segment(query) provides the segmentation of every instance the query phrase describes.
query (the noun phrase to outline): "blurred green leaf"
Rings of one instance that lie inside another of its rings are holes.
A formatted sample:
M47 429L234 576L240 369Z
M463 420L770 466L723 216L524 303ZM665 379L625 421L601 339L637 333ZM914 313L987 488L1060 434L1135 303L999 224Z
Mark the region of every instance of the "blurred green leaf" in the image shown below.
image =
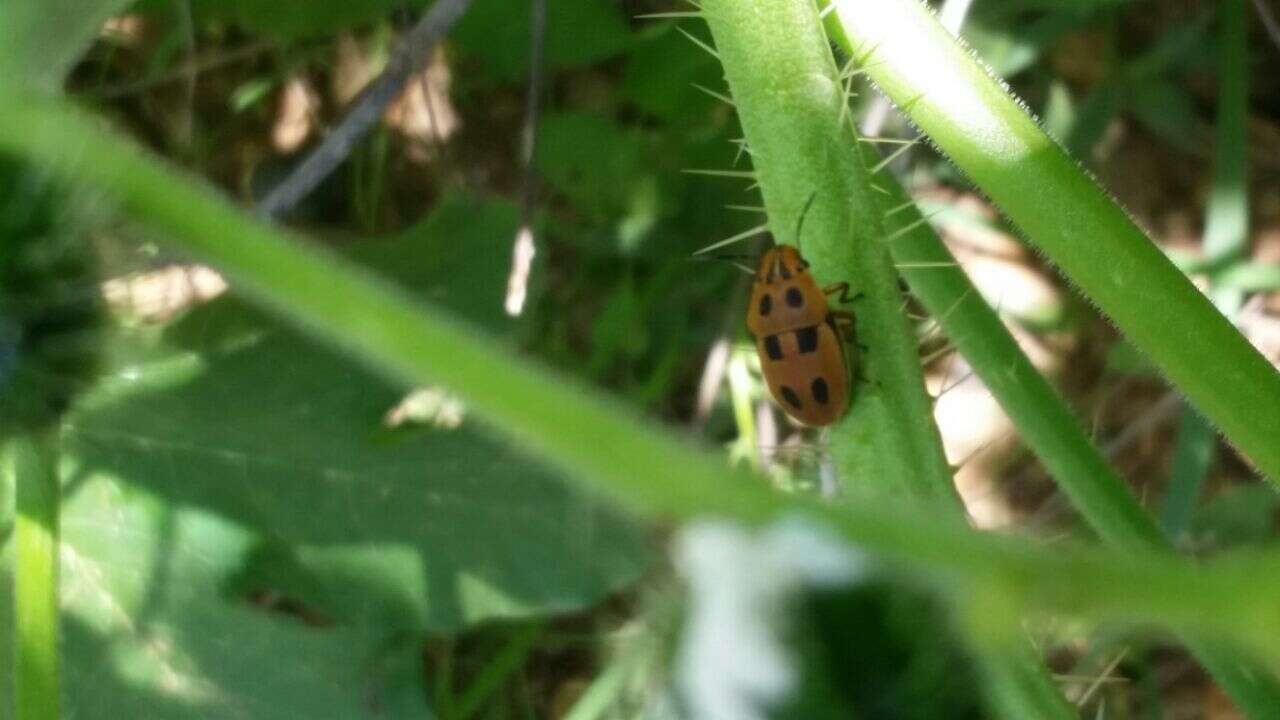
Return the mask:
M113 15L129 7L134 0L5 0L0 6L0 83L17 82L48 89L57 87L96 38L103 23Z
M1200 510L1193 524L1194 531L1198 540L1223 547L1266 542L1274 537L1276 514L1280 506L1280 498L1271 487L1259 483L1230 487L1218 494Z
M221 588L223 578L240 565L250 534L201 509L174 506L107 473L70 462L67 467L66 500L62 512L62 619L63 705L69 717L144 717L154 720L386 717L381 711L394 707L404 716L424 716L419 647L411 643L389 643L386 637L357 628L310 627L295 618L253 607L246 599L227 597ZM11 542L0 559L0 666L1 714L11 717L12 675L11 665L13 557Z
M341 0L273 0L266 2L259 0L191 0L192 13L198 21L232 23L247 29L275 36L285 40L319 36L387 18L397 9L419 9L430 4L427 0L363 0L359 2L345 2ZM167 14L173 11L173 0L141 0L138 9L155 14Z
M554 70L586 65L614 56L625 50L633 40L626 22L618 10L618 4L604 0L547 0L547 11L544 56L547 69ZM502 81L517 81L527 76L530 53L530 5L528 0L473 0L471 7L450 35L453 41L468 54L478 60L483 71Z
M1159 377L1158 371L1148 358L1130 343L1124 339L1120 339L1107 349L1104 364L1106 373L1114 375L1132 375L1151 378Z
M258 337L244 336L229 348L121 368L72 420L71 457L87 471L110 474L177 507L199 507L253 533L253 563L236 584L244 590L275 590L340 621L416 630L452 631L486 618L579 607L635 576L643 553L636 532L588 498L569 492L551 472L489 437L474 423L394 434L381 428L382 417L401 399L395 391L349 363L289 333L263 326ZM232 307L215 307L208 312L235 312Z
M1076 107L1070 91L1066 84L1055 79L1049 86L1048 96L1042 114L1042 123L1047 133L1060 140L1067 137L1075 122L1076 116Z
M598 375L606 370L617 360L637 360L649 347L648 331L645 322L645 306L638 293L633 279L628 275L612 292L592 326L592 356L588 365L591 375Z
M522 615L583 606L637 575L644 556L639 531L589 498L568 490L553 472L489 436L483 427L464 419L460 426L389 430L383 417L403 399L391 386L350 362L225 300L193 312L168 335L187 350L121 367L73 417L74 457L81 466L112 474L179 507L199 507L252 532L252 562L234 582L243 590L277 590L338 620L417 630L451 631L492 616ZM507 204L448 197L426 221L398 236L359 246L354 254L480 325L497 328L511 323L500 311L514 220Z
M244 82L231 93L229 100L229 107L235 113L240 113L262 101L276 88L277 82L275 78L267 77L255 77Z
M627 209L642 171L642 147L638 136L599 116L575 113L558 113L544 116L539 130L537 165L546 183L570 200L577 210L598 220L617 217Z
M1200 61L1206 59L1204 51L1213 40L1209 33L1215 13L1207 10L1192 20L1171 25L1152 42L1138 57L1125 65L1124 72L1132 83L1144 81L1157 75L1196 65Z
M1123 105L1122 87L1117 82L1105 81L1090 91L1077 106L1073 121L1068 134L1063 138L1067 149L1075 156L1087 160L1092 156L1093 147L1102 137L1108 125L1122 109Z
M1112 6L1128 0L1074 1L1016 1L976 4L971 10L964 26L963 37L990 68L999 76L1006 79L1031 67L1057 42L1067 35L1085 30L1097 22L1098 16L1111 11Z
M420 634L455 631L493 616L538 614L578 608L637 576L646 554L640 529L560 482L558 474L516 452L470 419L455 428L416 425L389 430L382 420L403 394L344 358L225 298L193 311L166 332L123 331L104 352L111 370L83 399L67 423L63 577L67 708L91 716L167 718L424 716ZM513 328L500 309L516 215L510 203L450 194L424 222L395 235L357 244L350 253L495 333ZM255 606L252 598L276 598L311 623Z
M1038 58L1044 46L1023 34L1007 31L1003 28L991 28L976 22L967 25L963 33L964 37L989 67L1000 77L1007 78L1031 66Z
M1280 288L1280 263L1272 262L1240 262L1235 263L1214 278L1215 283L1222 286L1247 291L1266 291Z
M1155 79L1148 82L1137 83L1127 89L1126 106L1140 122L1155 134L1184 152L1192 152L1204 144L1199 139L1197 115L1193 100L1183 85L1166 79Z
M86 468L72 481L74 488L63 511L64 703L71 716L173 718L328 718L381 717L380 705L409 703L425 714L420 683L410 675L384 672L410 662L416 649L411 645L382 647L386 638L355 628L305 626L300 620L256 609L243 599L225 597L219 590L220 579L239 562L249 540L245 531L199 508L174 506L107 473Z
M519 225L519 211L515 204L501 199L450 192L444 195L426 217L402 231L355 244L350 252L352 258L407 286L420 291L425 298L491 333L505 335L516 329L516 321L506 314L503 306L511 260L512 245Z
M805 670L796 704L779 715L786 718L899 718L903 720L924 720L928 718L973 719L984 717L977 669L948 624L946 613L932 599L910 591L891 592L886 578L878 578L851 588L813 592L805 600L796 638L804 652Z
M1192 408L1184 406L1172 457L1169 484L1161 506L1159 518L1162 530L1172 542L1178 542L1191 522L1209 471L1215 459L1217 444L1217 437L1211 424Z
M633 103L643 111L672 124L672 131L704 130L705 120L699 121L715 105L722 105L728 112L729 106L697 89L696 84L728 95L719 65L711 56L677 31L677 25L672 23L651 34L630 51L619 90L622 98Z

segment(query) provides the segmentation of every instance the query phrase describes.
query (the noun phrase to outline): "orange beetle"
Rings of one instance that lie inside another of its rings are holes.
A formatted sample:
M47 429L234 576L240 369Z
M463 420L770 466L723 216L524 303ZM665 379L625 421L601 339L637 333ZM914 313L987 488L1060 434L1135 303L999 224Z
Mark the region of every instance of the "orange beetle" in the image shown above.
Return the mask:
M846 351L845 342L856 343L852 313L830 309L827 295L840 293L839 302L848 302L848 283L839 283L821 289L808 271L809 264L795 247L780 245L767 250L761 258L755 275L747 319L748 328L755 337L764 377L773 396L791 417L809 426L826 426L843 416L849 405L856 356Z

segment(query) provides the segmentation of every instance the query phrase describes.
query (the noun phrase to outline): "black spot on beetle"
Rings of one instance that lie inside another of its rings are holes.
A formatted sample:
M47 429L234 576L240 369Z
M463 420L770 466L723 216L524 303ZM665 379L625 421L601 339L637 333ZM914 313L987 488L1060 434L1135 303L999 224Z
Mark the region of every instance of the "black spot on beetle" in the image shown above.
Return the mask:
M791 278L792 274L788 266L784 263L779 263L779 274L782 279L786 280Z
M796 287L791 287L786 292L785 298L788 305L793 308L799 308L803 306L804 300L802 292Z
M821 377L817 377L812 381L811 388L812 394L817 403L825 405L829 400L829 389L825 379Z
M818 337L817 326L810 326L796 331L797 340L800 354L807 354L816 351L818 344Z
M759 314L762 316L767 316L770 314L772 307L772 303L771 294L766 293L761 296L759 303Z
M783 359L783 354L777 334L765 337L764 343L767 356L772 360L778 361Z
M799 410L802 406L800 399L796 392L791 388L787 386L780 386L780 392L788 404Z

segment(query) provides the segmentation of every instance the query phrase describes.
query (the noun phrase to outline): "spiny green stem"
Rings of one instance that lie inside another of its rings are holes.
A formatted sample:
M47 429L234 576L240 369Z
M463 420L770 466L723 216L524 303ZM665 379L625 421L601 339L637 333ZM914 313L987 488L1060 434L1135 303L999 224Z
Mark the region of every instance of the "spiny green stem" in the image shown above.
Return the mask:
M826 23L832 36L849 54L870 53L865 69L872 80L950 159L987 193L1038 248L1133 341L1192 402L1273 480L1280 483L1280 401L1280 375L1170 262L1117 205L1038 125L1017 100L954 39L918 0L831 0L837 8Z
M897 275L885 241L883 191L873 184L848 114L846 91L810 0L764 0L746 4L735 0L705 0L702 8L715 42L745 135L752 148L752 160L775 239L801 247L820 285L849 280L865 299L856 309L859 335L868 349L862 356L868 381L858 392L849 416L832 430L831 446L846 485L864 497L898 493L927 502L949 505L959 520L959 504L925 387L915 339L902 312ZM1043 717L1070 717L1070 710L1037 658L999 654L988 660L1004 676L1038 679L1007 686L1023 708L1036 708ZM795 237L798 214L806 212L807 237ZM1054 692L1030 692L1033 687Z
M934 317L1015 423L1024 440L1033 449L1089 525L1107 544L1133 552L1172 551L1171 545L1112 468L1095 449L1065 404L1017 345L996 314L980 296L959 267L948 270L903 272L912 290ZM1280 692L1269 670L1239 662L1231 654L1191 639L1185 640L1195 655L1231 696L1255 718L1280 718ZM893 244L895 259L924 259L943 262L953 257L928 225L916 225ZM910 227L919 210L913 209L888 222ZM897 182L886 178L885 184L895 196L905 196Z
M868 74L962 169L966 170L1041 247L1168 372L1169 376L1206 409L1214 406L1235 424L1222 427L1266 469L1280 466L1280 404L1256 399L1280 396L1280 377L1204 300L1104 194L954 40L921 7L909 0L892 0L856 7L846 0L835 0L838 11L828 22L829 31L850 53L873 46L875 58L867 68ZM1120 486L1107 481L1110 471L1094 478L1074 472L1097 464L1077 441L1073 452L1052 452L1043 458L1047 463L1084 463L1057 476L1093 526L1111 542L1135 547L1164 542L1152 536L1150 520L1139 515ZM1251 717L1280 717L1280 691L1270 670L1243 665L1226 653L1190 641L1196 655ZM1200 337L1198 328L1207 328L1220 347L1184 342L1182 337ZM1271 427L1269 444L1262 441L1253 422ZM1212 393L1224 381L1230 403ZM1051 420L1052 414L1031 421L1030 427ZM1263 464L1274 455L1275 465Z
M890 248L898 264L936 263L936 269L906 269L901 272L911 289L1009 415L1021 435L1091 527L1109 544L1134 551L1166 547L1162 535L1123 481L1099 453L1060 396L1032 364L993 309L986 302L940 239L913 205L885 219L891 234L897 236ZM886 176L881 182L891 194L890 203L907 202L905 193L895 179Z
M866 382L857 384L850 414L833 429L831 447L846 487L856 496L896 494L958 507L958 501L924 386L914 338L901 311L897 277L885 245L881 208L847 117L842 112L846 95L813 3L793 0L744 3L733 0L711 0L702 4L752 156L754 171L768 212L769 226L777 242L797 245L810 262L812 272L821 285L847 281L863 296L852 308L857 317L859 340L869 349L861 356ZM799 215L812 199L801 237L795 237Z

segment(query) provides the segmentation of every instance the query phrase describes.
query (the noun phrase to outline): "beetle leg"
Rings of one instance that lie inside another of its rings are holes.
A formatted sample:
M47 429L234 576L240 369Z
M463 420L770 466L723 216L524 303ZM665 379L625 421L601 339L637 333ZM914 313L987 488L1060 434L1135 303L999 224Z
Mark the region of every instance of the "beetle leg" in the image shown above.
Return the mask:
M857 353L848 353L844 356L846 377L850 377L854 384L867 382L868 379L863 370L864 366L859 357L867 352L867 347L861 343L857 342L855 330L856 322L855 316L851 312L830 310L826 318L826 323L837 335L843 343L850 344L857 349Z
M848 343L852 337L852 343L864 353L867 351L867 346L857 341L855 332L856 326L856 318L851 312L836 310L829 310L829 320L832 326L844 341Z
M826 287L822 290L825 295L831 295L839 293L838 302L844 304L859 300L863 297L863 293L859 292L852 296L849 295L849 282L839 282Z
M831 327L836 329L836 333L840 334L841 340L852 343L860 351L867 352L867 347L858 341L858 335L854 332L858 324L858 318L846 310L829 310L827 314Z

